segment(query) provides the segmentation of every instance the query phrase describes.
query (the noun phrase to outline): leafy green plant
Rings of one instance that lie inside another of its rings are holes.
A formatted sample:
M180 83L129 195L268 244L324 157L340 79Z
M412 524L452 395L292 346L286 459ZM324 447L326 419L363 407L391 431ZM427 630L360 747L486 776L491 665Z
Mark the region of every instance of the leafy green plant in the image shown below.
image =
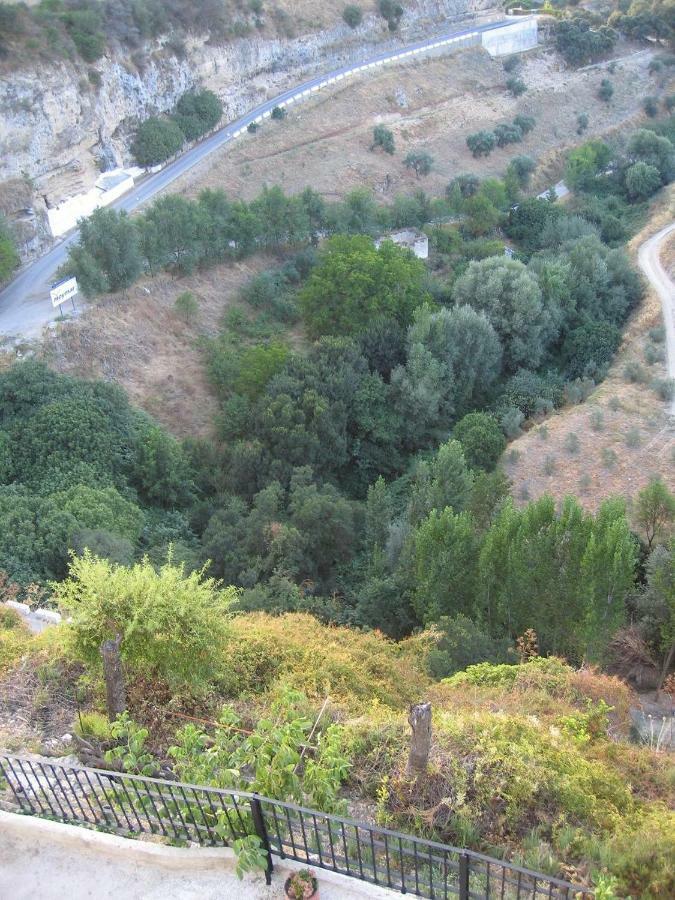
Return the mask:
M112 764L119 763L123 771L139 775L152 776L156 774L157 770L156 760L145 746L149 733L148 729L140 726L131 719L130 714L126 711L116 718L110 725L110 737L120 742L117 746L105 752L105 758L107 762Z
M113 735L111 724L106 715L93 711L89 711L80 713L75 722L75 732L84 738L88 738L92 737L101 742L110 740Z

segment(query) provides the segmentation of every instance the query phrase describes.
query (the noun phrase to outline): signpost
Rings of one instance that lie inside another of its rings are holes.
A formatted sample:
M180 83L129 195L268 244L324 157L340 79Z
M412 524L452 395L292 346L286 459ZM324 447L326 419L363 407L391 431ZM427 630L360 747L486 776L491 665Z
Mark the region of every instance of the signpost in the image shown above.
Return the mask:
M73 309L75 310L74 298L78 291L78 285L75 277L71 277L60 282L55 283L50 290L50 295L53 307L58 308L70 298L73 304ZM63 316L62 310L60 309L61 316Z

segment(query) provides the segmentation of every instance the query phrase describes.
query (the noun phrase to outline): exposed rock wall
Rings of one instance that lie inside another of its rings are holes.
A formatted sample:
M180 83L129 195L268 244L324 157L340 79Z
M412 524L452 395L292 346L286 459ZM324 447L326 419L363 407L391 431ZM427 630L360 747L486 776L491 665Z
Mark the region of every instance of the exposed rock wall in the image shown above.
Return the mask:
M40 62L0 77L0 208L15 226L22 256L29 257L43 250L49 234L44 221L46 207L91 187L100 171L129 162L128 143L136 120L171 109L183 92L198 85L212 89L223 99L225 120L235 118L254 104L316 71L338 66L351 59L366 56L370 50L413 39L469 14L488 15L494 0L416 0L408 5L398 33L391 35L381 17L370 15L356 31L341 23L327 29L293 38L245 37L220 45L211 45L206 37L190 39L183 57L159 41L128 58L112 53L91 66L77 59L48 64Z

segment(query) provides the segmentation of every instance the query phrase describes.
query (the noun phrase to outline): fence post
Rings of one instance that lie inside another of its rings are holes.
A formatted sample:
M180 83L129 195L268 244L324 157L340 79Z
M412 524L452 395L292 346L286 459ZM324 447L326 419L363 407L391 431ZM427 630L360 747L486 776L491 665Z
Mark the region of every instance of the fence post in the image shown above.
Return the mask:
M268 834L264 819L261 802L256 795L250 801L251 813L256 834L260 839L267 856L267 864L265 872L265 877L267 885L271 885L271 876L273 869L273 865Z
M465 853L461 853L459 857L459 900L469 900L469 856Z

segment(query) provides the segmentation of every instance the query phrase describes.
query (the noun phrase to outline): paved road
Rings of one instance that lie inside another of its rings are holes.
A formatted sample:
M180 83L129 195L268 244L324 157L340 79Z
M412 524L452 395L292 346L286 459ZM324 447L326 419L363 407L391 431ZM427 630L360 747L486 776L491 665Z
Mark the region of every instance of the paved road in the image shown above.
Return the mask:
M640 266L661 299L666 337L666 352L668 377L675 379L675 285L663 267L660 261L660 252L662 243L668 235L675 231L675 222L665 227L641 245L638 255L638 259ZM675 400L674 398L668 410L671 415L675 416Z
M403 55L434 49L445 42L496 29L513 23L513 19L450 32L380 54L313 78L264 102L239 119L230 123L185 153L158 173L143 180L131 191L112 204L112 208L133 211L165 189L174 181L210 154L226 145L253 121L270 113L275 106L289 102L301 92L314 92L329 79L339 79L368 67L399 58ZM39 336L43 326L58 316L49 299L49 289L57 269L66 260L69 247L78 240L79 235L76 229L44 255L22 270L17 276L0 294L0 335L32 338Z

